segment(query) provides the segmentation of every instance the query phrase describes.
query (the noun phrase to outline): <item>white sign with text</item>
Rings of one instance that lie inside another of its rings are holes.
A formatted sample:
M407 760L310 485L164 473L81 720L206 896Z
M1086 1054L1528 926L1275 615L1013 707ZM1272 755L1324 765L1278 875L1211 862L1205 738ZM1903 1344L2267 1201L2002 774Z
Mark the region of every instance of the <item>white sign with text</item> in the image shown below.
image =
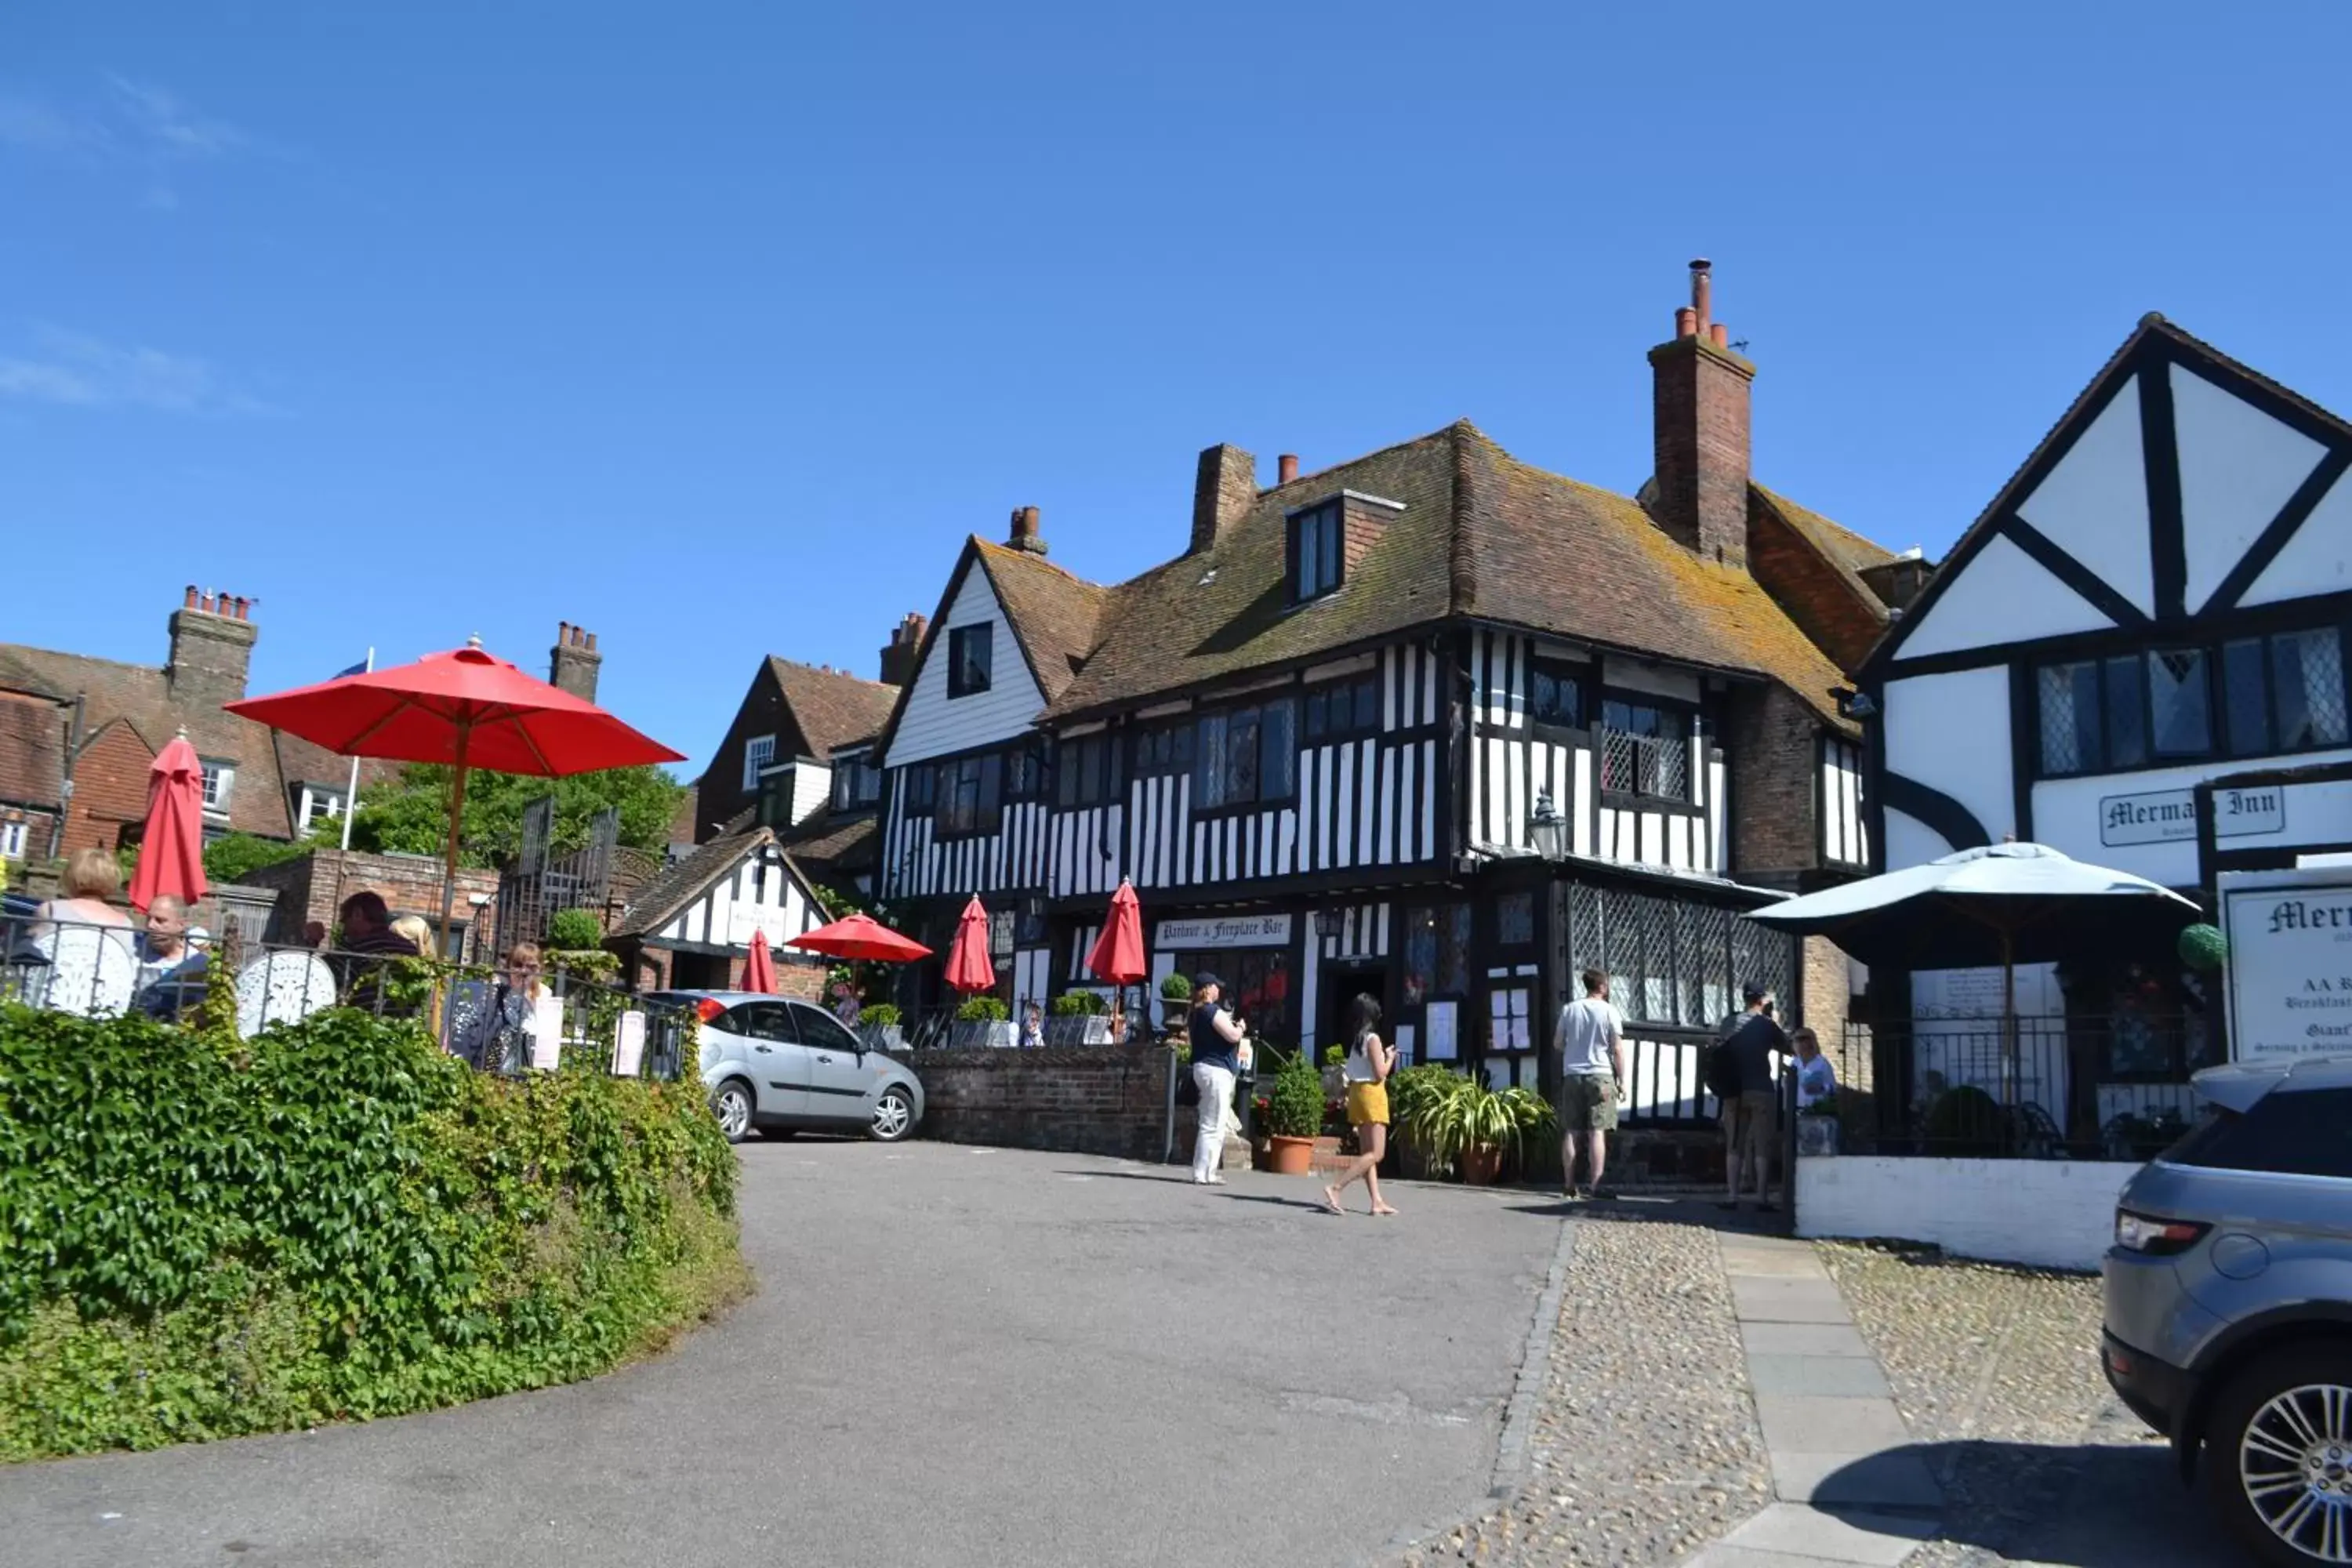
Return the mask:
M1293 915L1286 913L1247 916L1163 920L1157 925L1155 949L1163 952L1286 946L1291 939Z
M2193 839L2197 830L2193 790L2183 789L2102 797L2100 804L2100 841L2107 847ZM2277 834L2284 830L2286 819L2284 792L2278 787L2219 789L2213 793L2216 838Z
M2227 941L2231 1047L2233 1059L2252 1060L2352 1049L2352 868L2330 868L2224 874L2219 879L2222 926Z

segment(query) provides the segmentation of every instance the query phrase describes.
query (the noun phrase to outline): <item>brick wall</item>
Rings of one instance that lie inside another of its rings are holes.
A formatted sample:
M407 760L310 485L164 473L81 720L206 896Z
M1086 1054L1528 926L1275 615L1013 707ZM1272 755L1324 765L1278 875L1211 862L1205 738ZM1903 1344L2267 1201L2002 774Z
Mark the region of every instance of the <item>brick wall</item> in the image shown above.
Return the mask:
M1818 867L1818 738L1821 721L1791 691L1774 684L1735 690L1727 714L1726 746L1729 754L1732 874L1737 880L1763 887L1793 888L1799 874Z
M1856 1081L1847 1075L1847 1065L1841 1058L1841 1046L1851 1012L1851 969L1847 954L1826 938L1813 937L1801 940L1801 963L1802 976L1801 1012L1790 1021L1813 1028L1822 1049L1840 1073L1843 1086L1864 1092L1870 1089L1871 1076L1865 1056Z
M68 858L81 848L94 846L110 850L117 847L126 828L143 823L147 808L147 784L154 755L129 723L118 722L107 727L89 742L76 760L73 792L59 855Z
M167 673L171 700L179 707L206 713L245 697L251 650L258 632L247 616L191 605L173 612L169 622L171 650Z
M1649 352L1654 372L1654 517L1668 534L1703 556L1735 565L1745 564L1748 532L1751 364L1736 355L1693 335L1661 345Z
M1158 1162L1164 1152L1168 1051L1157 1045L1021 1050L980 1048L913 1052L906 1058L925 1088L926 1111L919 1135L942 1141L1098 1154ZM1178 1155L1189 1158L1192 1107L1181 1107Z
M1805 634L1844 671L1855 670L1887 625L1874 599L1866 603L1851 581L1836 570L1785 521L1759 499L1751 499L1748 521L1748 571Z
M417 914L437 927L441 905L442 864L438 859L320 849L288 861L254 870L244 879L245 884L278 892L268 939L274 942L300 942L309 921L333 928L341 900L366 889L380 893L394 915ZM468 925L468 953L476 912L469 900L475 894L495 897L499 879L496 871L459 868L451 917ZM485 906L480 914L489 916L493 906Z

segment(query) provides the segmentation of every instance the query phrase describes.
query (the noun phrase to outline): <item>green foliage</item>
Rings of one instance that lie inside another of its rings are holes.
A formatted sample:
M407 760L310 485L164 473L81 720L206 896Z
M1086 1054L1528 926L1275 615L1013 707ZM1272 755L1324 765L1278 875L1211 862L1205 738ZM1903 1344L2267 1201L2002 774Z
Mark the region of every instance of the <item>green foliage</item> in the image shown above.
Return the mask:
M415 1026L338 1009L240 1043L227 1031L173 1029L136 1018L99 1022L0 1006L0 1460L183 1441L410 1411L591 1375L650 1348L744 1288L732 1227L735 1165L696 1084L614 1079L592 1068L509 1082L478 1074L437 1051Z
M1322 1057L1323 1065L1328 1068L1343 1067L1348 1054L1347 1047L1336 1044L1326 1047Z
M2191 970L2201 973L2211 973L2220 971L2227 961L2228 946L2226 937L2218 928L2207 923L2187 925L2180 932L2177 941L2178 953L2183 963Z
M1321 1074L1303 1052L1287 1059L1276 1075L1266 1098L1266 1130L1271 1135L1311 1139L1321 1131L1325 1110Z
M308 840L289 842L267 839L244 832L231 832L206 845L202 858L207 880L220 885L242 882L251 872L308 854L314 846Z
M1442 1068L1409 1068L1392 1078L1391 1113L1412 1142L1435 1161L1448 1163L1468 1150L1518 1152L1527 1134L1556 1125L1556 1112L1538 1093L1519 1086L1496 1091L1481 1079L1454 1074ZM1405 1080L1413 1073L1436 1074L1405 1087Z
M1192 998L1192 989L1189 977L1178 973L1171 973L1160 983L1160 994L1163 999L1173 1002L1187 1002Z
M1096 1016L1107 1014L1109 1006L1103 997L1091 991L1073 990L1055 997L1050 1004L1050 1012L1056 1016Z
M583 907L557 910L548 919L546 935L549 945L556 949L572 951L591 951L600 947L604 935L602 924L593 911Z
M991 995L975 995L967 1000L958 1007L954 1016L957 1022L1001 1022L1009 1018L1009 1009L1002 1000Z
M522 813L530 803L551 793L556 801L550 843L558 853L583 847L592 818L609 806L619 809L619 844L656 854L666 846L684 788L656 766L598 771L555 779L477 771L468 772L460 840L460 863L478 868L495 868L520 852ZM450 769L437 764L409 764L395 776L365 787L352 824L353 847L368 851L440 855L446 848Z
M862 1026L884 1026L899 1025L902 1020L901 1010L894 1004L879 1003L861 1008L859 1021Z

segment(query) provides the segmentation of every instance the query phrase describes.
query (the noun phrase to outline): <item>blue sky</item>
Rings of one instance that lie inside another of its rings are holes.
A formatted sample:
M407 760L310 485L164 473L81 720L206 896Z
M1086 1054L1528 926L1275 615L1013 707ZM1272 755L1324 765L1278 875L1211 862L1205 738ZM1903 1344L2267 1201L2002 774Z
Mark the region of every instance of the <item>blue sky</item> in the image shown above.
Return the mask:
M870 673L897 615L933 607L959 541L1035 503L1056 563L1112 580L1181 548L1195 453L1220 439L1318 467L1469 416L1522 458L1629 492L1650 468L1646 347L1668 335L1690 256L1716 260L1717 312L1757 360L1755 459L1760 479L1893 547L1948 545L2144 311L2154 309L2326 405L2352 413L2338 275L2347 247L2342 76L2352 11L2338 5L807 5L19 0L0 16L0 528L9 542L0 638L160 662L166 617L188 581L259 599L257 690L321 679L375 646L390 659L482 637L535 668L562 619L600 633L606 703L702 763L766 651Z

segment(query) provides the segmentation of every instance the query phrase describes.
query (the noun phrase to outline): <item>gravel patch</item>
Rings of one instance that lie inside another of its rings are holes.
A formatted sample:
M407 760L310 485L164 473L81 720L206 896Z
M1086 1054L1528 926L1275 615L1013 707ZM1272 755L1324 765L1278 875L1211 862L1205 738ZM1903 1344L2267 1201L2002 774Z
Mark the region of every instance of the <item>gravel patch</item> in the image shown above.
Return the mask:
M2058 1511L2081 1472L2079 1460L2053 1460L2052 1447L2160 1443L2117 1403L2097 1368L2096 1349L2102 1313L2100 1282L2093 1277L1948 1258L1936 1251L1823 1242L1818 1250L1891 1384L1896 1404L1917 1443L1958 1445L1935 1456L1948 1499L1948 1520L1966 1520L1971 1544L1949 1540L1934 1542L1908 1560L1913 1568L1975 1568L2005 1561L1998 1549Z
M1713 1230L1643 1215L1631 1203L1580 1218L1541 1397L1527 1432L1528 1469L1516 1496L1486 1516L1423 1543L1402 1561L1411 1564L1465 1561L1486 1564L1671 1564L1727 1531L1771 1501L1769 1462L1744 1377L1741 1345Z

